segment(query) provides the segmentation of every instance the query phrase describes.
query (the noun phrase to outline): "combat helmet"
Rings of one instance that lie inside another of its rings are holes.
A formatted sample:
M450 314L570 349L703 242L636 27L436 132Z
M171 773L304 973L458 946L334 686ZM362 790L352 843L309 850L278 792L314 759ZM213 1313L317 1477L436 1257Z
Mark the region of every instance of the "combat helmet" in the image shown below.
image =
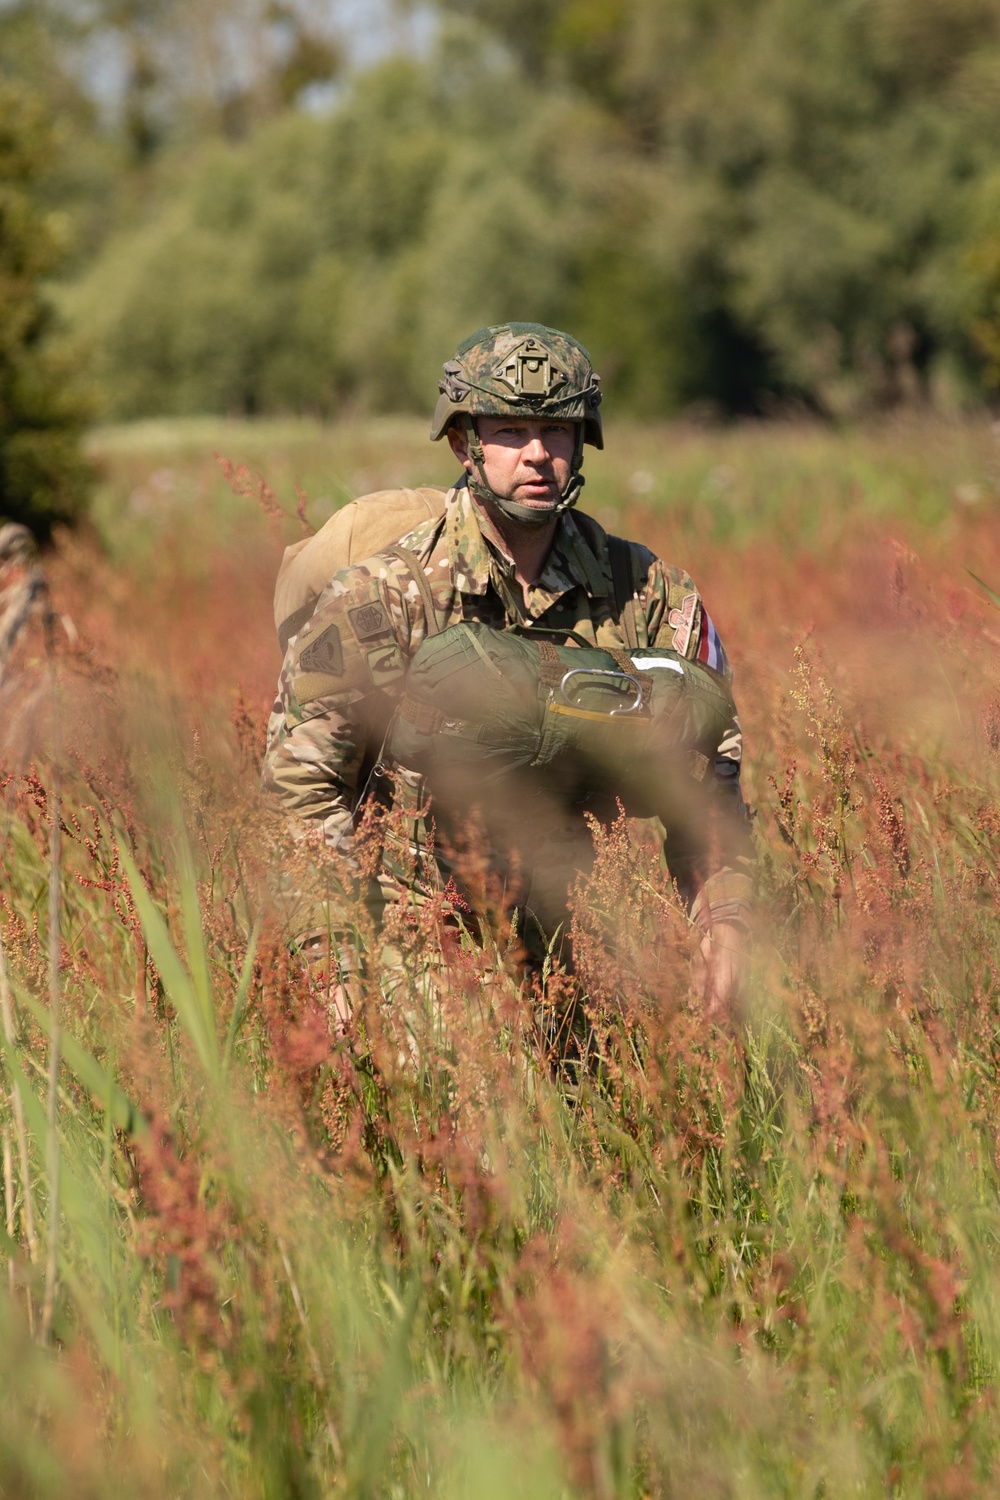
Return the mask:
M430 437L437 442L456 421L463 425L476 472L468 484L477 497L490 500L504 513L527 523L542 524L576 503L584 482L581 472L585 442L603 449L600 384L586 350L569 335L538 323L515 322L488 326L472 334L460 344L453 359L444 364ZM578 426L571 477L557 504L548 510L528 507L495 494L487 483L476 418L482 415L577 422Z

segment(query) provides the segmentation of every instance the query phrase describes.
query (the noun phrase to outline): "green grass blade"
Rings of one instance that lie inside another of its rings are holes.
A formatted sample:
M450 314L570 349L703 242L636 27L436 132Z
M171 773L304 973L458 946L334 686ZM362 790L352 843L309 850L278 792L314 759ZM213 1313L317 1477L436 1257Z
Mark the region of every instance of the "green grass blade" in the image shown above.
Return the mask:
M970 569L966 569L967 573L980 585L995 605L1000 609L1000 596Z
M262 918L258 917L251 931L238 985L232 1015L226 1037L223 1056L223 1067L226 1071L230 1064L233 1050L244 1016L252 978Z
M373 1498L382 1492L390 1441L412 1379L409 1346L420 1298L419 1280L414 1276L407 1289L405 1300L398 1309L396 1324L387 1342L381 1374L365 1410L361 1431L354 1435L359 1461L354 1487L359 1496Z
M194 864L186 832L178 812L176 819L179 873L179 893L186 963L201 1016L203 1035L216 1039L215 1013L212 984L205 940Z
M166 924L150 895L128 850L119 842L119 852L140 918L148 948L162 979L166 992L194 1046L201 1064L212 1079L217 1081L220 1071L220 1057L218 1039L214 1025L214 1009L207 1013L195 984L183 964L173 944Z
M89 1190L74 1161L74 1152L69 1149L69 1142L63 1141L61 1145L59 1172L59 1203L72 1232L70 1239L83 1253L101 1283L106 1285L105 1226L103 1219L103 1207L94 1191ZM34 1138L41 1164L48 1159L49 1124L46 1109L29 1082L14 1047L0 1033L0 1046L10 1081L21 1097L28 1129ZM60 1252L61 1263L66 1264L66 1248ZM92 1310L85 1305L84 1310L90 1320Z
M109 1112L111 1123L131 1136L140 1136L146 1133L148 1126L140 1111L120 1088L109 1071L68 1031L62 1031L61 1048L65 1063L97 1102ZM29 1010L41 1027L49 1028L48 1010L33 996L19 985L14 988L19 1003Z

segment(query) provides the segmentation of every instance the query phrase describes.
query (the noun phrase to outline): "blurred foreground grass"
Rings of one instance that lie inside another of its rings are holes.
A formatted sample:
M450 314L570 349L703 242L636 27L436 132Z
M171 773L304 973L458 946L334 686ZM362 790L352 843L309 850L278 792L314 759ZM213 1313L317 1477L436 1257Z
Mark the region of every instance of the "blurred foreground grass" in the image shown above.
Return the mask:
M687 990L688 935L642 828L611 831L577 907L577 947L601 1056L589 1079L571 1087L552 1073L538 1011L497 949L485 987L482 954L442 947L434 912L396 934L412 976L405 1001L367 982L362 1030L339 1044L266 915L265 875L289 854L254 794L262 724L278 663L268 599L281 542L297 533L229 490L211 451L262 473L288 513L303 487L314 522L354 492L451 476L419 424L386 421L328 430L307 424L170 423L98 432L91 445L104 473L95 541L67 538L47 565L58 609L74 622L58 639L54 690L36 638L26 638L3 683L2 929L8 996L1 1117L9 1289L0 1306L8 1373L0 1408L0 1487L5 1493L433 1496L968 1496L993 1493L1000 1471L995 1402L1000 1346L999 658L996 613L965 571L1000 580L996 440L989 425L909 422L876 430L611 428L609 450L588 458L588 505L692 570L734 655L764 885L753 990L745 1025L712 1028ZM47 1109L47 901L56 745L63 796L61 993L65 1030L56 1115L61 1192L58 1225L50 1212L52 1153ZM52 1349L37 1348L46 1252L55 1233L60 1276ZM426 1007L421 974L438 951L446 978L437 1007Z

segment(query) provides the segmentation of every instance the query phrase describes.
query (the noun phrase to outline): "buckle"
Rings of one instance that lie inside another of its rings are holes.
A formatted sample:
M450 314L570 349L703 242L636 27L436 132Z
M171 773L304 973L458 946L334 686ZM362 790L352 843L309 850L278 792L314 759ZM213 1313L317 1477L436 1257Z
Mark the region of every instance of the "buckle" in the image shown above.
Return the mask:
M608 711L606 717L624 717L642 713L643 705L643 689L638 679L630 674L603 668L571 668L563 676L557 690L567 707L582 710L583 706L569 695L579 688L569 686L571 678L603 679L618 686L626 684L630 686L634 694L634 700L626 707L615 708ZM589 710L593 712L605 712L602 710Z

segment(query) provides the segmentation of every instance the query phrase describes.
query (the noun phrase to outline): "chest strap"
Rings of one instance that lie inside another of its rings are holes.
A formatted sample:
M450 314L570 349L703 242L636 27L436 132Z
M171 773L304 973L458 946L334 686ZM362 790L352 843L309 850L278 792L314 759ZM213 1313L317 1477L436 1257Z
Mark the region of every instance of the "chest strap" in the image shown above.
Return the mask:
M394 545L384 549L385 553L396 557L404 564L416 585L424 607L427 636L437 635L441 629L431 588L426 573L417 556L410 550L400 545Z

